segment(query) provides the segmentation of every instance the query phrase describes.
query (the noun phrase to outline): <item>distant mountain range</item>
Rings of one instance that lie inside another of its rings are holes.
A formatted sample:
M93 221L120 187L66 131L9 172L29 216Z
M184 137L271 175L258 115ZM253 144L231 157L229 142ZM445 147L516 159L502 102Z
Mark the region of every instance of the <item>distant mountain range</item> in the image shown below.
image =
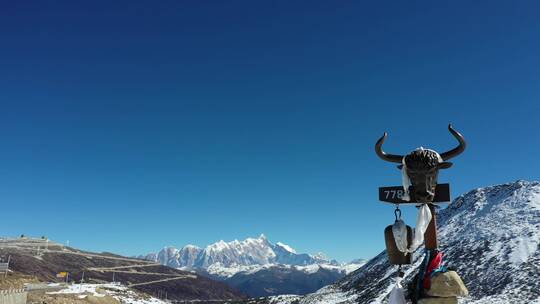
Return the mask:
M2 274L3 288L22 288L23 282L47 286L51 282L62 282L68 280L72 282L80 282L84 279L86 283L100 284L114 281L121 284L125 288L150 295L167 294L168 300L195 300L203 302L207 300L242 300L248 297L223 282L219 282L197 274L168 267L154 263L107 253L88 252L65 246L46 239L34 239L25 237L13 239L0 238L0 261L10 260L9 268L10 272L6 279ZM69 278L57 278L59 272L69 272ZM39 301L39 303L83 303L78 301L68 302L61 302ZM88 303L118 303L97 301Z
M351 263L339 263L335 260L328 259L322 254L312 255L304 253L298 253L291 246L278 242L273 244L262 234L257 238L248 238L242 241L235 240L230 242L220 241L203 248L192 245L187 245L180 249L172 247L166 247L158 252L138 257L148 260L155 261L167 266L184 270L193 271L224 282L253 297L286 294L304 294L312 292L326 285L331 284L340 279L350 272L360 267L365 261L357 260Z
M440 211L438 217L438 234L445 264L455 267L468 288L470 296L459 300L459 304L502 304L513 303L540 304L540 206L540 182L517 181L512 183L476 189L457 198L445 209ZM386 252L384 251L363 266L332 285L323 288L316 292L302 297L282 296L249 303L312 304L357 303L387 303L389 294L394 284L397 267L389 264ZM404 285L411 281L417 272L421 263L423 248L414 253L413 265L405 267Z

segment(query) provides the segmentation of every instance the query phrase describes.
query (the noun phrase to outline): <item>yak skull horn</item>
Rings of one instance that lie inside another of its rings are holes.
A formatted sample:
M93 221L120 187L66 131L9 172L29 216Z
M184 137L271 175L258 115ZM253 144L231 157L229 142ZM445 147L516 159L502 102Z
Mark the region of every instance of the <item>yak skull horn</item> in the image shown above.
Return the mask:
M377 141L375 146L375 150L378 156L382 159L386 161L397 163L401 163L404 156L400 155L396 155L390 154L385 153L382 149L382 146L387 137L387 133L385 132L383 136Z
M451 134L459 141L459 145L455 148L441 154L440 155L443 160L446 161L460 154L464 151L466 147L466 143L464 138L462 134L461 134L455 130L453 128L451 124L449 124L448 128Z

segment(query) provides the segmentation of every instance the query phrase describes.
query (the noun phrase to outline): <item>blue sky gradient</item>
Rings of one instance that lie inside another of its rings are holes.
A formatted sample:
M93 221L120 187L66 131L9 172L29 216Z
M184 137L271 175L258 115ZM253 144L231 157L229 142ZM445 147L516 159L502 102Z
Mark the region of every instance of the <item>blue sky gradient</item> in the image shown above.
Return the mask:
M393 207L377 202L377 186L400 184L399 170L376 157L372 146L385 130L389 132L386 150L402 155L421 145L443 151L457 144L445 128L450 121L470 142L466 152L454 160L454 167L441 173L440 182L451 182L453 196L477 187L521 179L537 180L540 170L538 125L540 86L540 41L539 4L534 1L507 1L434 3L425 1L362 3L354 1L95 1L4 2L0 11L0 160L0 198L4 215L0 225L1 236L42 235L86 249L132 255L156 250L166 245L207 244L221 239L230 240L266 234L270 240L285 242L301 252L323 252L342 261L371 257L384 248L383 229L393 221ZM415 208L403 210L407 221L414 226Z

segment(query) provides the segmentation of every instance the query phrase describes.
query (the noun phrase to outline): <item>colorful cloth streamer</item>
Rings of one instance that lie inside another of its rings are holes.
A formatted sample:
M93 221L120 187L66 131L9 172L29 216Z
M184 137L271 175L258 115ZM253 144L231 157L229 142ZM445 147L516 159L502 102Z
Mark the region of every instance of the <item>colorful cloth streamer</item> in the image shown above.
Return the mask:
M437 269L441 267L442 263L443 254L442 252L438 252L434 258L432 259L427 268L424 275L423 284L424 289L428 290L431 286L431 281L432 273Z

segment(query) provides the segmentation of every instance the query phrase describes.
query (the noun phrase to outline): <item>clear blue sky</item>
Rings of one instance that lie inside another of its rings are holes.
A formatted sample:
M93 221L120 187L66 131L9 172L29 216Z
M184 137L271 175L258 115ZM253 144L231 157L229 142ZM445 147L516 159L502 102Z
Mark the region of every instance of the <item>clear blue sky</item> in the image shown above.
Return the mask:
M477 187L523 179L539 179L540 26L537 1L454 1L442 3L409 1L364 3L359 1L28 1L5 1L0 12L0 200L2 205L1 236L42 235L86 249L131 255L156 250L166 245L206 244L220 240L240 239L265 233L271 240L287 243L303 252L322 251L340 260L371 257L384 248L383 229L393 221L392 207L377 201L377 186L400 184L399 170L375 157L373 145L384 130L390 132L386 150L403 154L421 145L439 150L451 149L456 143L445 128L450 121L469 141L468 151L454 160L454 167L441 173L440 182L451 182L453 196ZM414 225L415 210L408 208L404 211L410 224Z

